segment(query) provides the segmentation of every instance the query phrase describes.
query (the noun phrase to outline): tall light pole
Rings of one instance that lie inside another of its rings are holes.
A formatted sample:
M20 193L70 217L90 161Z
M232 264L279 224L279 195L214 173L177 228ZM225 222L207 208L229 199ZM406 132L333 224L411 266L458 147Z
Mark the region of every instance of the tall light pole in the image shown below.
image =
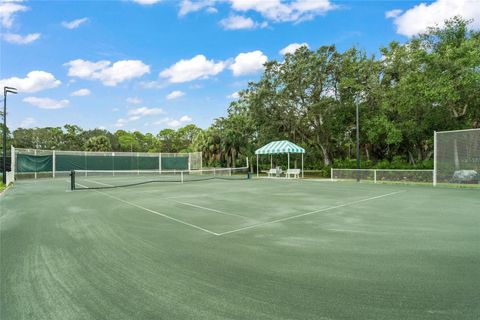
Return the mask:
M8 86L4 87L4 98L3 119L3 176L2 178L3 184L6 184L6 161L7 143L6 145L7 137L6 114L7 93L17 94L17 88L7 87Z

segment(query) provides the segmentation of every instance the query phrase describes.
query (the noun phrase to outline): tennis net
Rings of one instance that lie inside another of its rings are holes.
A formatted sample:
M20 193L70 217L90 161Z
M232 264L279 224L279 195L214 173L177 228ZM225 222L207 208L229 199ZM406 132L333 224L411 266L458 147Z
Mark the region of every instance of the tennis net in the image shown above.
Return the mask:
M152 183L175 182L179 183L210 180L214 179L231 180L244 180L249 178L249 167L243 167L239 168L215 168L203 170L122 170L118 171L108 170L73 170L71 173L71 190L94 189L103 189L123 187L130 187Z

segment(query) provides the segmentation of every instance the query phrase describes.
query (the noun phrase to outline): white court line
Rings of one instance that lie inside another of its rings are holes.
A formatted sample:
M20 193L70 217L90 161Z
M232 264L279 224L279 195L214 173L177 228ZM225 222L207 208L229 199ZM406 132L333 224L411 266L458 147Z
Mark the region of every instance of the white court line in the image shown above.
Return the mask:
M91 190L111 198L130 205L146 211L163 217L171 220L191 227L205 232L217 236L221 234L219 234L204 228L195 225L178 219L172 217L162 213L144 207L117 197L94 189ZM87 188L86 186L79 184L82 187Z
M112 187L114 186L109 184L104 183L89 179L83 179L83 180L94 183L105 186Z
M180 204L197 208L210 211L221 214L232 216L241 217L239 218L250 219L244 216L232 213L229 213L214 209L201 206L193 204L170 199L172 201ZM169 199L168 197L167 199Z
M405 189L400 191L393 192L386 194L382 195L368 198L347 203L335 206L325 208L305 213L279 219L267 222L262 223L241 228L221 233L217 234L220 236L229 234L258 227L276 223L294 219L301 217L307 216L313 214L331 210L360 203L393 195L405 192Z

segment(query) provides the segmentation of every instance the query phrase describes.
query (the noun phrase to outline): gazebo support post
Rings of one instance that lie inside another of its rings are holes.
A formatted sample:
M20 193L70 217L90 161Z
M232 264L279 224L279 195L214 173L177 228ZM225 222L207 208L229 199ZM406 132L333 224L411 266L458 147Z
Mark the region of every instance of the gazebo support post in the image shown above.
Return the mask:
M290 167L290 153L287 153L288 164L287 167L287 172L289 171ZM289 175L287 174L287 178L289 178Z
M257 179L259 176L259 158L258 154L256 155L257 169L256 167L257 175Z
M301 158L302 162L302 178L304 178L304 157L303 153L301 154L302 160Z

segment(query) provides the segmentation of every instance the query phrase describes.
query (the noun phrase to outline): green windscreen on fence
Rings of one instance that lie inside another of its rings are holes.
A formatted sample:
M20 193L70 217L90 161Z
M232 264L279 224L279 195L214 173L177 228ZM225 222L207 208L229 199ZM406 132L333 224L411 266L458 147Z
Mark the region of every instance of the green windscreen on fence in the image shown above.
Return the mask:
M171 170L175 169L180 170L184 170L188 169L188 157L163 157L163 155L161 161L162 169L167 170Z
M17 160L16 168L17 172L47 172L52 171L52 155L34 155L18 154L16 162Z
M136 170L178 170L199 169L201 166L201 160L199 166L197 158L201 158L201 154L193 153L196 158L195 163L192 168L189 166L190 160L190 154L181 154L167 153L163 154L108 152L96 152L54 151L20 149L16 152L17 156L17 172L69 172L72 170L111 170L115 171Z
M86 168L86 161L85 156L81 155L62 155L60 154L55 156L56 163L55 167L56 171L61 171L80 170L78 169L85 170Z

